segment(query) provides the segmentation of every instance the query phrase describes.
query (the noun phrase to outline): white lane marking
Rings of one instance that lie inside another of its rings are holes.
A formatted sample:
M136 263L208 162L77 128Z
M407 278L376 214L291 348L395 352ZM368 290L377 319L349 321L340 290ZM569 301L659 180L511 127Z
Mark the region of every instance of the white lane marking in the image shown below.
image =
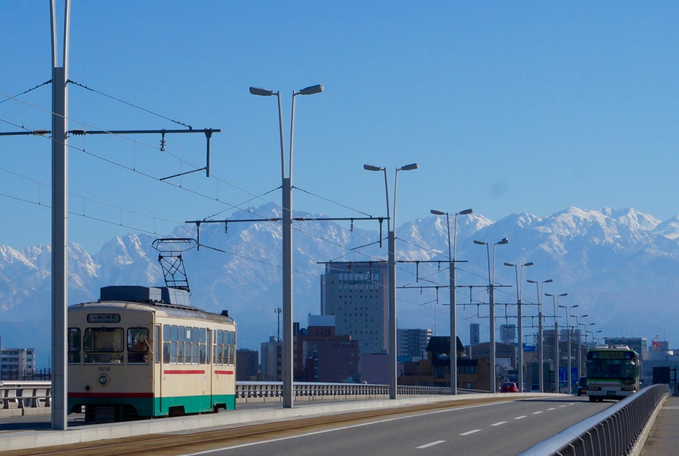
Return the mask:
M543 413L543 411L537 411L532 413L534 414L532 415L535 415Z
M568 405L560 405L559 408L563 408L567 406Z
M507 421L500 421L502 422L498 422L491 425L492 426L497 426L507 423Z
M546 410L548 410L549 411L554 410L557 408L553 407Z
M577 403L570 403L567 405L574 405Z
M463 433L462 433L458 435L464 436L469 435L474 433L482 431L480 429L476 429Z
M485 407L496 405L510 404L514 400L510 401L499 402L461 407L415 414L366 423L359 424L330 429L297 435L237 445L191 453L180 455L183 456L196 456L208 454L264 444L287 440L332 432L384 423L423 416L469 409Z
M439 440L427 444L416 447L418 449L422 449L437 445L446 442L443 440Z
M513 419L518 420L525 418L527 417L524 415L522 416L516 417Z

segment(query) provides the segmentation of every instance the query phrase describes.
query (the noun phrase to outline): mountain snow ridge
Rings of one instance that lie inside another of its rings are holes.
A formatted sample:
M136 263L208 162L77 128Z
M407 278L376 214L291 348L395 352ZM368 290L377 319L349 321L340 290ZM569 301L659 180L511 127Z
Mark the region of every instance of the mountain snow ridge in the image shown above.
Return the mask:
M472 240L494 243L507 236L510 243L496 248L496 282L510 286L515 284L514 270L503 266L503 261L521 265L531 260L536 265L524 271L525 277L539 280L554 279L549 292L568 292L569 305L575 304L610 335L631 335L649 337L675 330L664 323L674 319L673 307L679 292L675 277L679 267L679 216L663 222L630 208L589 210L571 207L544 218L520 212L494 222L479 214L458 215L457 259L467 261L458 264L458 284L479 286L471 300L488 301L482 285L488 283L487 250ZM281 306L281 224L265 221L254 223L228 223L226 234L222 224L203 224L200 228L200 249L187 251L183 256L192 292L192 305L218 312L227 308L239 324L241 346L257 347L277 330L275 309ZM382 232L382 247L378 245L380 230L357 223L354 229L326 221L312 220L318 217L296 211L295 216L311 219L293 224L295 320L306 326L306 315L320 313L320 276L327 261L384 261L386 257L386 224ZM98 299L100 287L110 285L163 285L163 279L157 252L151 245L155 237L142 234L130 234L109 240L98 253L92 255L75 244L69 244L69 304ZM39 246L18 250L0 245L0 321L28 320L32 315L50 316L50 246ZM448 260L448 234L445 216L431 216L403 224L396 229L398 261L421 261ZM437 313L447 312L447 308L426 303L425 292L399 290L399 327L434 327ZM231 220L253 219L253 213L279 219L281 211L274 204L235 213ZM397 264L399 286L406 283L420 284L413 265ZM434 277L437 284L448 285L434 265L418 265L418 275ZM196 237L195 226L178 226L171 237ZM3 347L14 341L11 325L0 325ZM515 288L498 289L498 298L507 302L516 301ZM536 302L535 289L524 285L524 302ZM465 343L466 322L458 328ZM447 298L428 301L447 303Z

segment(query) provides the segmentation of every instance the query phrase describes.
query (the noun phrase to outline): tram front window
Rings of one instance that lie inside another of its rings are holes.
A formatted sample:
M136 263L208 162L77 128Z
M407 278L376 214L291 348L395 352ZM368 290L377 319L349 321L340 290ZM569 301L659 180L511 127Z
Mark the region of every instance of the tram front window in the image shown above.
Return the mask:
M122 363L123 359L124 333L122 328L86 328L83 339L83 347L85 354L84 363Z
M128 352L127 363L148 363L149 359L149 338L148 340L149 329L142 327L136 327L134 328L128 328L127 335L127 350Z

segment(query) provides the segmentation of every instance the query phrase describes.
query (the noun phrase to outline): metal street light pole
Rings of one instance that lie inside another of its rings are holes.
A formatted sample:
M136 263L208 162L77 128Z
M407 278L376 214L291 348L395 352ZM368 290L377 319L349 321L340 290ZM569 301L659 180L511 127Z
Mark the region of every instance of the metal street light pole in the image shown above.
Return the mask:
M478 245L486 245L488 258L489 282L490 330L490 388L491 393L495 393L497 388L496 381L496 371L495 364L496 360L495 331L494 287L495 279L495 266L496 246L508 244L508 238L505 237L500 241L493 243L492 272L491 276L491 263L489 243L475 240L474 243Z
M555 388L554 392L559 394L560 390L560 380L559 376L560 352L559 342L558 325L558 310L559 306L558 302L562 296L567 296L567 293L557 295L545 293L545 296L552 296L554 305L555 331L555 345L554 349L555 359Z
M281 156L282 192L282 207L283 213L282 217L283 263L283 340L284 344L282 368L283 394L283 408L292 408L294 404L293 365L293 277L292 218L292 171L294 127L295 99L296 95L312 95L323 91L323 85L315 85L303 89L298 92L293 91L292 100L291 124L288 177L286 177L283 127L280 92L250 86L250 94L261 96L269 96L276 95L278 99Z
M568 382L568 395L572 394L572 367L571 336L571 309L580 306L576 305L566 306L558 306L567 309L567 342L568 364L567 376Z
M544 394L544 354L543 339L544 341L543 332L543 305L542 298L545 283L553 283L552 278L538 283L538 281L528 280L527 282L536 284L538 310L539 324L539 384L540 392Z
M450 227L450 220L449 213L435 210L430 210L433 215L446 215L448 240L449 258L449 281L450 303L450 354L449 358L450 364L450 379L451 395L457 395L457 348L456 317L456 263L455 265L456 251L457 219L458 215L465 215L473 213L473 209L467 209L454 213L454 228L453 243L451 248Z
M523 348L522 341L523 337L522 326L522 300L523 278L523 268L533 266L534 262L530 262L520 265L521 266L514 264L505 262L504 265L510 267L514 267L515 271L517 286L517 314L519 356L518 369L519 391L524 392L523 359Z
M388 189L387 172L386 168L379 167L371 165L364 165L364 169L370 171L383 171L385 178L385 187L387 206L388 232L388 255L389 277L389 326L388 330L389 344L388 350L389 368L389 391L390 399L397 399L397 332L396 309L396 285L395 262L395 237L396 215L397 184L398 172L413 170L419 167L418 163L413 163L396 169L395 174L393 206L393 223L389 223L389 206Z
M583 375L582 372L582 334L580 331L580 318L584 318L588 317L588 313L580 316L576 315L573 316L576 320L576 325L575 327L578 333L577 344L577 365L578 379Z

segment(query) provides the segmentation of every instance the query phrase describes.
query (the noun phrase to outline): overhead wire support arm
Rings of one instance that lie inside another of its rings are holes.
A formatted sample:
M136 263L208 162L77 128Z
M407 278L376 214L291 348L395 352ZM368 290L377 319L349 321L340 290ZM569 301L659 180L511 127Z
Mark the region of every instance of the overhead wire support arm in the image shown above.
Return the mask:
M200 224L210 224L215 223L224 224L225 228L225 232L228 232L228 223L241 223L278 222L282 220L282 218L262 218L260 219L234 219L212 220L200 220L186 221L183 223L191 224L195 224L197 228L197 239L198 247L200 247ZM295 221L352 221L352 231L353 229L353 221L374 220L380 221L380 235L381 233L382 222L386 219L382 217L356 217L334 218L326 218L298 217L291 219ZM380 237L380 244L381 242L381 235Z
M210 177L210 154L211 138L213 133L220 133L222 129L196 129L190 128L188 129L175 129L169 130L165 129L151 130L94 130L76 129L68 131L69 134L76 136L90 135L107 134L125 135L136 134L162 134L160 151L165 151L165 134L196 133L204 133L206 137L206 166L202 168L197 169L161 178L161 181L197 172L206 171L206 177Z

